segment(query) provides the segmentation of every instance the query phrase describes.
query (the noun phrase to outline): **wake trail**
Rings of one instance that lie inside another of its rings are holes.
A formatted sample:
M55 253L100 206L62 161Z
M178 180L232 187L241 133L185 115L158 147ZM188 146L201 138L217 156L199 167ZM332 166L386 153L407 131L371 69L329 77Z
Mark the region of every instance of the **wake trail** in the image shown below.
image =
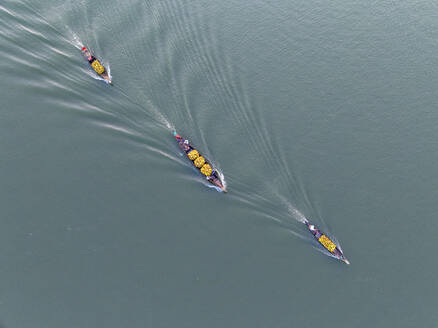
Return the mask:
M19 12L11 11L4 7L0 6L0 13L11 16L13 20L20 24L22 31L27 32L31 37L40 39L43 42L48 44L43 49L59 53L69 58L76 58L56 48L50 44L46 36L31 28L32 24L38 27L45 26L52 32L54 37L62 42L80 51L84 45L79 36L67 25L63 28L58 28L51 23L31 4L22 3L18 8ZM117 113L113 113L102 110L83 99L89 109L93 108L98 112L104 113L115 117L119 116L124 125L127 123L136 129L133 131L106 121L107 117L103 120L98 121L97 125L119 132L131 137L139 137L140 135L134 131L137 130L145 130L144 126L140 125L134 117L132 113L124 109L123 103L121 104L120 109ZM167 118L148 100L146 100L147 106L143 106L136 102L132 98L124 89L119 86L115 86L121 97L134 106L147 116L148 122L155 126L163 128L170 131L173 130L173 126ZM175 157L163 150L157 145L162 144L153 139L150 145L146 144L146 148L153 152L158 153L175 161ZM80 93L72 89L67 88L57 81L48 80L47 82L55 86L64 90L68 90L80 96ZM108 83L89 68L83 71L89 76L96 80L101 80ZM26 53L44 61L51 65L47 58L41 56L37 53L27 51ZM111 77L111 65L102 57L101 61ZM76 80L64 75L62 79L80 83ZM25 20L20 18L23 16L30 16L34 20ZM105 100L112 101L111 97ZM96 54L99 58L101 54ZM26 67L31 65L26 63ZM81 107L80 111L85 111Z
M113 87L118 90L128 102L140 109L147 115L152 119L154 120L156 124L167 130L172 131L176 129L174 127L165 116L164 114L163 114L151 104L148 102L153 111L153 113L148 112L150 113L145 112L145 107L144 107L132 99L132 97L122 88L116 85Z
M197 16L197 25L190 20L187 8L183 6L185 15L182 21L176 19L176 28L179 35L183 36L187 32L194 37L190 40L193 45L200 50L200 55L201 66L207 70L206 77L213 87L223 90L224 94L228 96L225 100L221 97L213 99L227 109L228 113L238 124L247 136L246 141L253 150L260 156L267 166L279 173L282 185L285 185L290 196L303 198L304 202L310 209L310 214L314 208L311 203L310 198L289 166L284 154L278 148L278 143L273 142L270 132L259 108L253 106L243 84L234 74L234 69L225 55L226 67L225 71L216 63L220 62L216 56L216 44L213 52L208 51L209 39L215 35L208 30L207 36L202 33L203 29L198 27L209 24L202 25L202 16ZM230 177L230 183L236 183L233 190L228 197L240 203L245 204L261 216L278 224L297 237L306 239L293 224L290 219L302 224L309 222L308 218L278 189L271 191L276 199L264 197L262 189L255 191L248 185L238 185L238 180ZM145 106L138 102L123 88L117 85L117 80L114 87L124 99L142 112L158 127L170 131L176 130L169 120L147 97L144 101ZM32 5L28 4L27 9L33 13L36 17L58 35L61 39L80 51L83 45L79 37L66 25L64 33L38 13ZM211 156L204 133L193 116L188 103L185 98L185 112L190 121L190 124L198 130L203 149L210 161L217 169L223 184L227 189L227 183L218 162L211 161ZM160 146L146 144L145 146L149 151L157 153L169 159L191 167L188 163L162 150ZM136 121L131 113L121 108L126 119L138 128L142 128ZM221 191L220 189L209 183L204 179L198 178L205 186ZM107 81L88 69L87 74L98 80ZM111 77L110 64L102 60ZM112 128L127 134L133 134L118 127ZM135 67L142 67L133 55ZM324 223L322 216L318 214L320 221ZM184 95L182 86L179 90ZM263 182L266 186L269 182ZM294 190L292 186L298 186ZM160 143L156 140L156 145ZM248 192L243 190L253 190ZM170 12L179 12L174 10Z

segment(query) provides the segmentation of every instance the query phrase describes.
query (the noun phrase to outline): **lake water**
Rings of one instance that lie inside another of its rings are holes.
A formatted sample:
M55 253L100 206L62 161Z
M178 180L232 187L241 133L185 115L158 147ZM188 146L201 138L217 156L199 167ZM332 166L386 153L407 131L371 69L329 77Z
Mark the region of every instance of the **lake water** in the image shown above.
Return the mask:
M301 327L436 327L438 318L437 241L438 82L438 5L432 1L363 1L245 0L47 1L0 0L0 182L0 324L1 328L152 327L207 328ZM210 188L181 153L172 136L173 128L187 138L223 172L229 193L225 194ZM339 242L352 265L346 265L326 255L299 220L304 216ZM107 85L93 73L79 51L83 43L109 67L115 86Z

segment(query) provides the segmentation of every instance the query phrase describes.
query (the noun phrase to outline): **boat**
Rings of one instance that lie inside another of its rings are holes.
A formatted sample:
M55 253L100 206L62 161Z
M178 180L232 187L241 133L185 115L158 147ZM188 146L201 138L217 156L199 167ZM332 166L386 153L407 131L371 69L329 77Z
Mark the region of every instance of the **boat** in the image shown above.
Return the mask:
M224 192L227 192L226 188L220 178L217 170L213 168L211 164L193 147L187 139L183 139L175 130L173 134L176 139L180 148L184 152L195 167L201 174L205 176L208 181L213 185L217 187Z
M95 72L107 82L112 85L112 81L107 70L105 68L95 56L84 46L81 50L83 55L87 60Z
M305 220L304 223L317 241L328 251L336 258L347 264L351 264L348 260L344 255L339 246L338 246L326 235L321 232L316 226L312 224L307 220Z

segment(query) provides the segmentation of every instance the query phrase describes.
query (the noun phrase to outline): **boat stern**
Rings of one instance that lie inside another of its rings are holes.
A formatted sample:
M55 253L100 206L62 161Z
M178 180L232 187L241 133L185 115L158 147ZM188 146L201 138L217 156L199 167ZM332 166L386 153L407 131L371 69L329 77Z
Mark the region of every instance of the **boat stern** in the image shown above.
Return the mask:
M84 45L81 49L82 54L85 56L89 54L90 54L88 50Z
M175 131L173 131L173 135L177 141L181 140L183 138Z

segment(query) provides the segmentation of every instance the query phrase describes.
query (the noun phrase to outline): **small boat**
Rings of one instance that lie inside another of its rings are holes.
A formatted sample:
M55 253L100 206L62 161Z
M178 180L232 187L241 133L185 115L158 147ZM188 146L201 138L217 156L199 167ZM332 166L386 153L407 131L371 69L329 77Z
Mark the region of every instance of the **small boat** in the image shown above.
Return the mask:
M347 264L351 264L350 263L343 254L340 248L328 237L324 234L315 226L311 224L310 224L308 220L305 220L304 223L317 241L336 258L342 261Z
M112 84L112 81L107 71L97 58L95 58L92 54L86 47L82 47L81 51L82 51L83 56L86 58L90 65L97 74L110 84Z
M210 183L219 188L224 192L228 192L227 191L219 176L217 171L208 162L189 142L189 141L184 139L174 130L174 136L179 145L181 149L187 156L191 160L193 165L203 174Z

